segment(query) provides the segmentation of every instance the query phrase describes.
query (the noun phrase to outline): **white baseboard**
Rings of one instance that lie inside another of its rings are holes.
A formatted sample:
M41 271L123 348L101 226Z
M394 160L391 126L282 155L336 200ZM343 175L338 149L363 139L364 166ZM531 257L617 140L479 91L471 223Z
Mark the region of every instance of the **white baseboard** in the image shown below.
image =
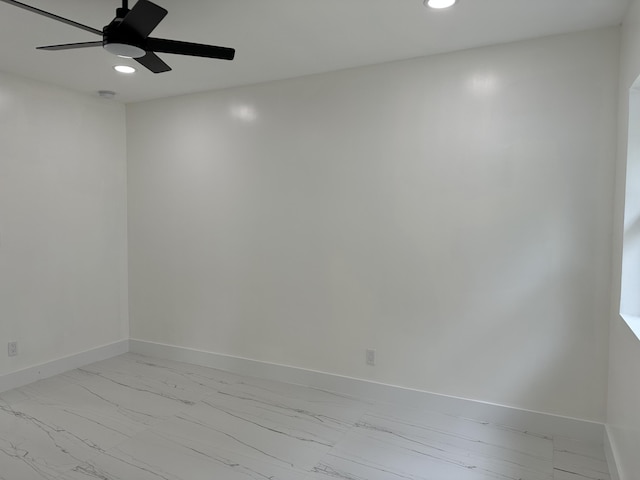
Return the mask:
M603 424L589 421L525 410L499 405L416 390L333 374L216 353L145 341L129 339L130 352L210 367L245 375L292 383L379 401L397 402L409 406L417 406L444 413L505 425L518 429L546 435L558 435L577 438L596 443L602 443L605 432Z
M605 426L604 439L604 446L605 454L607 462L609 469L611 480L622 480L618 470L616 456L615 452L615 448L611 440L611 434L608 426Z
M0 376L0 392L6 391L26 385L35 381L53 376L91 363L109 358L125 353L129 351L129 340L122 340L117 342L99 347L28 368L4 375Z

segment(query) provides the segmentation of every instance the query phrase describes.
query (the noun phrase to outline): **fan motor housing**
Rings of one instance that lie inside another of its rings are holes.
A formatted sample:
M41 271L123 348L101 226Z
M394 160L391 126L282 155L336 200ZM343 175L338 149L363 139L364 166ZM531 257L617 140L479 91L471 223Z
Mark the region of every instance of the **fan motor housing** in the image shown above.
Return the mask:
M127 58L139 58L146 55L146 51L144 47L144 40L131 35L129 32L120 32L118 28L120 22L116 20L109 25L104 27L103 32L103 48L114 55Z

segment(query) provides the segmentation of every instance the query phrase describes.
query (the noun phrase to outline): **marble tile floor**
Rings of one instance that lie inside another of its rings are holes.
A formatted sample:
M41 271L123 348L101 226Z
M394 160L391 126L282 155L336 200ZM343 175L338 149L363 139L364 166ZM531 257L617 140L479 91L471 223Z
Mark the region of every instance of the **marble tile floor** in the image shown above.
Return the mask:
M501 425L366 400L300 386L247 377L200 366L130 354L126 354L0 394L0 480L326 480L337 479L360 480L610 480L602 445L583 443L574 439L531 434Z

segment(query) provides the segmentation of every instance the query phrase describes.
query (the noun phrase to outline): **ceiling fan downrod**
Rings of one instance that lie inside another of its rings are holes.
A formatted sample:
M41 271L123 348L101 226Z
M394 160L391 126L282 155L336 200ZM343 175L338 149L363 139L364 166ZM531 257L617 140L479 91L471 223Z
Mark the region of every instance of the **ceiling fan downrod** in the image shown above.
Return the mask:
M122 3L122 7L116 9L116 18L122 20L130 10L129 11L128 4L128 0L123 0Z

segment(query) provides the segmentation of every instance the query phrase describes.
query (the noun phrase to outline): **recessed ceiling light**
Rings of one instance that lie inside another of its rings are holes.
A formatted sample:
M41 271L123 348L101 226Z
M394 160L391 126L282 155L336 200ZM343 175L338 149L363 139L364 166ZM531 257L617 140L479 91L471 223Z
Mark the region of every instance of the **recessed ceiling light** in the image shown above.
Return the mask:
M112 67L116 70L121 73L130 74L136 72L136 69L130 66L120 65Z
M448 8L452 6L456 3L456 0L424 0L425 7L426 6L435 9L441 9Z

